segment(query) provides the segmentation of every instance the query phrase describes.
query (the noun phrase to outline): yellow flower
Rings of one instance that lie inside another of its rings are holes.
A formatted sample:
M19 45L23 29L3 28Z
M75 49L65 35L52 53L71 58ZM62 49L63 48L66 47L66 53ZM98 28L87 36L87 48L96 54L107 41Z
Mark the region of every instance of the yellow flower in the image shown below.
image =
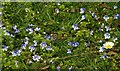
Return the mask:
M113 47L114 45L114 43L112 42L105 42L107 43L103 44L104 48L109 49Z

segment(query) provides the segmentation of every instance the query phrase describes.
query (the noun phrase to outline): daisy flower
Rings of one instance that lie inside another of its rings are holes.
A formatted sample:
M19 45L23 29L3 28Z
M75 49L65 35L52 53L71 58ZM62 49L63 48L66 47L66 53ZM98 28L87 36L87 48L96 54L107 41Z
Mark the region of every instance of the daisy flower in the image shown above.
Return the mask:
M114 45L114 43L112 42L107 42L103 44L103 47L107 49L111 49Z

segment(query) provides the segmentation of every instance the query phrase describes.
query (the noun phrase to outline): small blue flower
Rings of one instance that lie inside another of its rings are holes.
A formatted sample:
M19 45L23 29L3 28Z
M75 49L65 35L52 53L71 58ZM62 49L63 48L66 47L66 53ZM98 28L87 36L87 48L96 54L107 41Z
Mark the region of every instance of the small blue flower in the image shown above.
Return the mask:
M72 24L72 28L74 28L74 30L80 29L78 28L78 24L74 24L73 26Z
M47 46L46 42L42 42L40 45L42 48L43 50L46 46L47 48Z
M113 39L113 43L114 42L119 39L116 37L114 37Z
M48 40L50 39L50 35L46 35L45 37L47 41Z
M102 18L105 19L106 22L109 18L108 15L106 15Z
M80 11L81 14L84 14L85 12L85 8L81 8Z
M35 51L35 49L34 45L30 45L32 46L29 46L30 51L32 52L34 49Z
M100 47L100 48L99 52L103 52L104 51L104 47Z
M33 30L38 31L42 28L37 27Z
M69 49L67 49L67 53L70 54L72 54L72 51Z
M15 50L12 52L12 56L20 56L21 50Z
M87 19L86 18L86 16L84 15L82 15L82 19L81 20Z
M22 44L21 47L22 49L26 49L26 44Z
M37 40L32 41L34 42L34 46L37 46Z
M7 51L8 47L9 46L4 46L2 49L3 51Z
M60 66L57 66L56 70L57 68L57 71L60 71Z
M93 11L92 16L97 19L97 16Z
M90 33L90 35L93 35L93 30L91 30Z
M24 42L26 46L28 44L28 40Z
M5 30L4 31L4 35L8 35L9 36L10 35L9 31Z
M29 28L29 34L32 34L33 32L33 28Z
M46 50L54 50L50 47L52 46L47 46Z
M39 61L41 57L37 55L33 55L35 56L32 56L32 59L35 61Z
M116 5L114 5L114 9L117 9L119 7Z
M105 26L106 30L107 31L111 30L111 28L107 26Z
M33 26L35 25L32 24L27 24L32 27Z
M72 65L69 69L69 71L72 71Z
M105 54L100 57L100 58L106 60L104 59L108 58L107 54Z
M15 32L13 33L19 33L21 31L19 29L15 29Z
M120 15L119 14L115 14L114 17L114 19L120 19Z
M109 39L110 37L110 33L105 33L104 35L105 39Z
M79 44L79 42L70 42L67 44L73 47L77 47Z
M16 30L17 28L16 24L15 26L14 24L13 29Z
M88 47L88 43L86 42L85 41L85 46Z

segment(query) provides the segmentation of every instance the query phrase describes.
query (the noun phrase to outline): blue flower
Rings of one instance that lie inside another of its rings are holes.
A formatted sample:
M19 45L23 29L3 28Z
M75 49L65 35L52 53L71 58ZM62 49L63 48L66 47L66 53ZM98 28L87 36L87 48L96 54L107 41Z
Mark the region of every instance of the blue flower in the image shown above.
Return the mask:
M15 32L13 33L19 33L21 31L19 29L15 29Z
M57 71L60 71L60 66L57 66L56 70L57 68Z
M12 52L12 56L20 56L21 50L15 50Z
M50 39L50 35L46 35L45 37L47 41L48 40Z
M40 45L42 48L43 50L46 46L47 48L47 46L46 42L42 42Z
M22 49L26 49L26 44L22 44L21 47Z
M74 28L74 30L80 29L78 28L78 24L74 24L73 26L72 24L72 28Z
M52 46L47 46L46 50L54 50L50 47Z
M72 71L72 65L69 69L69 71Z
M114 37L113 40L114 42L119 39L116 37Z
M100 47L100 48L99 52L103 52L104 51L104 47Z
M32 27L33 26L35 25L32 24L27 24Z
M37 40L32 41L34 42L34 46L37 46Z
M30 51L32 52L34 49L35 51L35 49L34 45L30 45L32 46L29 46Z
M105 26L106 30L107 31L111 30L111 28L107 26Z
M110 18L106 15L102 18L106 20L104 21L106 21Z
M42 29L37 27L33 30L37 31L41 30L39 29Z
M16 24L15 26L14 24L13 29L16 30L17 28Z
M70 49L67 49L67 53L69 54L73 54L72 53Z
M9 31L5 30L4 31L4 35L8 35L9 36L10 35Z
M86 18L86 16L84 15L82 15L82 19L81 20L87 19Z
M108 58L107 54L105 54L100 57L100 58L106 60L104 59Z
M81 8L80 11L81 14L84 14L85 12L85 8Z
M110 37L110 33L105 33L104 35L105 39L109 39Z
M35 56L32 56L32 59L35 61L39 61L39 60L41 57L37 55L33 55Z
M115 14L114 17L114 19L120 19L120 15L119 14Z
M114 9L117 9L119 7L116 5L114 5Z
M90 33L90 35L93 35L93 30L91 30Z
M79 42L70 42L67 44L73 47L77 47L79 44Z
M3 51L7 51L8 47L9 46L4 46L2 49Z
M97 16L93 11L92 16L97 19Z

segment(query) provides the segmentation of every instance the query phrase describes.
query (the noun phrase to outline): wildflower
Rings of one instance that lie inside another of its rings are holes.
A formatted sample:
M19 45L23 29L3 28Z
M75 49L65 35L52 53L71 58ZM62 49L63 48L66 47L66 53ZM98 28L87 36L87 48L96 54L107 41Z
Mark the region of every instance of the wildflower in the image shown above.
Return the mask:
M27 12L30 12L29 8L25 8L26 13Z
M72 28L74 28L74 30L80 29L78 28L78 24L74 24L73 26L72 24Z
M37 46L37 41L36 40L32 41L34 42L34 46Z
M35 61L39 61L39 60L41 57L37 55L33 55L35 56L32 56L32 59Z
M4 35L8 35L9 36L10 35L9 31L5 30L4 31Z
M20 56L21 50L15 50L12 52L12 56Z
M56 11L56 13L60 13L60 10L59 9L55 9Z
M102 18L106 20L104 21L106 21L110 18L106 15Z
M82 19L81 20L87 19L86 18L86 16L84 15L82 15Z
M46 46L47 48L47 46L46 42L42 42L40 45L42 48L43 50Z
M100 47L100 48L99 52L103 52L104 51L104 47Z
M92 16L93 17L97 19L97 16L93 11Z
M69 71L72 71L72 65L69 69Z
M57 3L58 6L62 4L58 3Z
M88 47L88 43L86 42L85 41L85 46Z
M100 40L99 39L99 43L102 43L104 41Z
M116 5L114 5L114 9L117 9L119 7Z
M7 51L8 47L9 46L4 46L2 49L3 51Z
M45 36L46 40L49 40L50 39L50 35L46 35L48 36Z
M31 64L34 62L30 61L27 63Z
M32 52L34 49L35 51L35 49L34 45L30 45L32 46L29 46L30 51Z
M14 24L13 29L16 30L17 28L16 24L15 26Z
M67 53L69 54L73 54L72 53L70 49L67 49Z
M70 42L67 44L73 47L77 47L79 44L79 42Z
M26 49L26 44L22 44L21 47L22 49Z
M32 24L27 24L31 27L35 25Z
M106 60L104 59L108 58L107 54L105 54L100 57L100 58Z
M54 62L51 58L50 63L52 63L53 65Z
M46 32L43 32L43 34L46 34Z
M114 19L119 19L120 17L120 15L119 14L115 14L114 17Z
M90 35L93 35L93 30L91 30L90 33Z
M108 31L112 29L107 26L105 26L107 32Z
M21 31L19 29L15 29L15 32L13 33L19 33Z
M105 39L109 39L110 37L110 33L105 33L104 35Z
M29 34L32 34L33 33L33 29L31 28L29 28Z
M81 8L80 11L81 14L84 14L85 12L85 8Z
M56 70L57 68L57 71L60 71L60 66L57 66Z
M114 45L114 43L112 42L105 42L107 43L103 44L103 47L107 49L111 49Z
M54 50L50 47L52 46L47 46L46 50Z
M65 27L63 25L61 29L63 29L64 31Z
M114 42L119 38L115 37L113 38L113 42Z
M37 27L33 30L37 31L41 30L39 29L42 29Z

